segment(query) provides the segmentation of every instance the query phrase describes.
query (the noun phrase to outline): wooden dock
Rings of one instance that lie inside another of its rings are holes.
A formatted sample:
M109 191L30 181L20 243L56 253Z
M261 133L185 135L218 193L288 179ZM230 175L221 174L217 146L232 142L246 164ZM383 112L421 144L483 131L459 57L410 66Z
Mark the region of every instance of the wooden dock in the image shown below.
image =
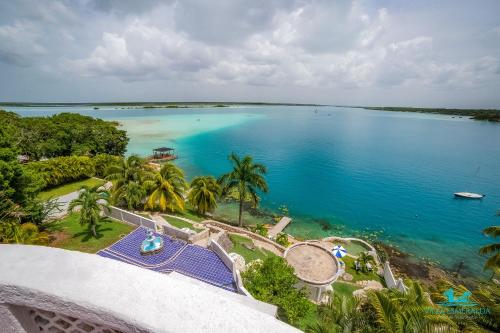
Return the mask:
M285 216L275 225L269 230L268 235L269 238L275 238L277 234L278 234L284 230L287 225L291 222L291 218Z

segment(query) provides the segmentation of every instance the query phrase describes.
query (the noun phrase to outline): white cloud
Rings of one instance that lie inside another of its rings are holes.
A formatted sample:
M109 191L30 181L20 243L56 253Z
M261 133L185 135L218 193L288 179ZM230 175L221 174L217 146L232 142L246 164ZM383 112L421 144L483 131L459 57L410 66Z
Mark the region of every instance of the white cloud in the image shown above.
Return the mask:
M452 91L459 88L498 86L500 79L498 47L493 42L487 46L460 33L464 27L455 20L429 21L433 26L424 20L433 13L421 14L389 4L384 9L366 1L286 0L259 0L249 3L243 0L195 1L93 1L73 2L42 0L33 5L28 1L21 0L17 6L7 2L0 4L0 66L31 66L53 77L60 72L75 79L107 77L130 83L159 80L197 85L237 85L253 88L260 86L283 91L299 87L313 91L363 91L400 88L413 92L422 87ZM493 38L492 31L500 37L500 27L488 25L481 31L488 31L489 38ZM435 28L438 23L448 28L443 31Z

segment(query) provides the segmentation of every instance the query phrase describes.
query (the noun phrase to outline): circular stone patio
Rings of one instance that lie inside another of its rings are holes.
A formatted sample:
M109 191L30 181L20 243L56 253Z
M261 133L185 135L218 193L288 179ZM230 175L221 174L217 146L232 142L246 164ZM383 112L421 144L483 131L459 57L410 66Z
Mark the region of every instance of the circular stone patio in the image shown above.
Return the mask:
M336 259L329 251L322 247L313 243L298 243L287 249L284 256L288 263L295 269L295 273L299 279L309 284L318 285L326 285L332 283L337 276L338 268L338 263Z

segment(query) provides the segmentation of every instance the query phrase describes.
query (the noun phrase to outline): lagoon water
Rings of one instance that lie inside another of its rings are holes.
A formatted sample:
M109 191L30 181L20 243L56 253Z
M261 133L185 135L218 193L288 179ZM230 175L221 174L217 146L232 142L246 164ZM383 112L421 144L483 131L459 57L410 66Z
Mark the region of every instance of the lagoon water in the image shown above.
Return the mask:
M174 146L180 157L176 162L185 169L188 177L207 174L219 175L227 171L230 165L226 158L232 151L242 154L250 154L268 167L269 194L262 196L262 207L273 210L283 204L288 206L293 222L286 231L307 238L336 234L347 235L378 232L383 240L417 256L429 258L453 269L462 259L468 272L481 272L484 261L477 253L478 248L491 240L481 235L481 230L500 221L495 215L500 206L500 125L440 115L374 111L352 108L335 107L273 106L251 107L242 106L227 108L159 109L129 109L77 107L7 108L24 116L45 115L62 112L75 112L120 122L128 132L131 139L127 153L150 154L152 148L159 146ZM487 194L485 199L477 201L455 199L452 192L467 191Z

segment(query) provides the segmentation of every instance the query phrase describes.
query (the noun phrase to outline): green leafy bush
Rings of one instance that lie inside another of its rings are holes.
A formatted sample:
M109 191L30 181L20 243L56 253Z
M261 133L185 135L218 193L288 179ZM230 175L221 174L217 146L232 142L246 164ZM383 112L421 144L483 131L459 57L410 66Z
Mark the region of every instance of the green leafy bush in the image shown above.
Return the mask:
M68 157L59 157L46 160L29 163L23 166L27 170L40 174L45 183L45 187L52 187L93 176L95 173L95 165L92 159L86 156L70 156Z
M308 315L314 305L307 299L305 290L294 288L298 281L294 273L294 269L286 263L283 258L276 256L271 256L260 262L254 262L242 275L244 286L256 299L276 305L279 309L279 316L293 325L297 325L301 319Z

